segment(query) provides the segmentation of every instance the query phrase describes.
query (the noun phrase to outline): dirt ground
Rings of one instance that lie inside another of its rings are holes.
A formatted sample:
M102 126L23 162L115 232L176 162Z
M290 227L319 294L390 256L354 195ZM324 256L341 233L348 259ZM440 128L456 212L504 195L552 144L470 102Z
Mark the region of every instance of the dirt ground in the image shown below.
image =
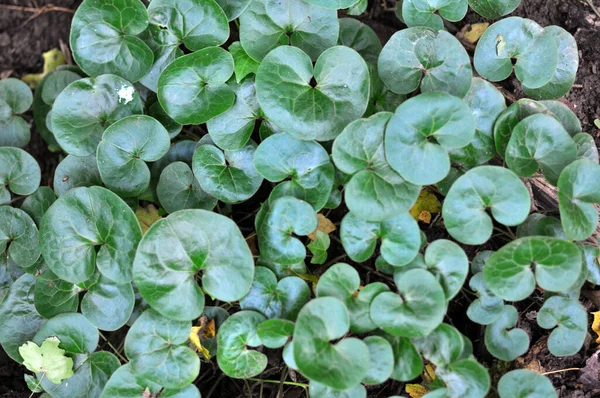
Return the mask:
M486 363L494 380L513 366L534 368L541 372L557 372L550 375L561 397L585 397L600 396L599 365L594 343L586 345L578 355L566 358L553 358L544 347L548 332L539 328L535 320L535 309L541 306L541 295L520 305L520 326L529 332L531 339L531 350L512 365L495 361L486 353L483 344L483 328L470 322L464 314L469 303L469 297L457 299L451 307L446 320L471 338L478 358ZM522 0L521 6L512 14L532 19L544 26L559 25L569 31L575 38L579 46L580 66L575 86L564 100L578 114L585 132L592 133L600 143L600 135L593 121L600 117L600 18L586 0ZM41 53L68 43L69 30L72 13L61 11L50 11L37 14L25 8L39 8L51 4L74 11L82 0L0 0L0 76L19 77L29 73L39 73L43 66ZM375 30L384 44L391 35L403 26L396 18L393 11L394 0L370 0L369 11L359 18ZM204 396L223 397L247 396L244 385L223 377L215 364L203 364L201 375L197 383ZM23 369L0 352L0 397L28 397L29 393L23 380ZM43 175L42 184L50 183L59 155L48 152L40 136L34 133L27 149L40 163ZM403 383L390 382L369 390L369 397L384 397L404 394ZM280 377L280 353L274 352L270 361L274 373L260 375L264 379L272 379ZM516 78L502 83L503 87L517 99L523 96ZM455 34L467 23L481 22L482 18L470 12L464 21L448 27ZM286 398L303 397L304 393L300 388L283 391ZM368 264L358 268L363 279L372 279L372 273L366 270ZM594 303L584 298L585 309L598 310L599 299ZM265 382L265 396L274 396L272 388ZM344 210L332 213L340 220ZM329 258L335 258L337 248L333 247ZM600 0L592 0L599 9ZM15 6L21 9L9 9Z

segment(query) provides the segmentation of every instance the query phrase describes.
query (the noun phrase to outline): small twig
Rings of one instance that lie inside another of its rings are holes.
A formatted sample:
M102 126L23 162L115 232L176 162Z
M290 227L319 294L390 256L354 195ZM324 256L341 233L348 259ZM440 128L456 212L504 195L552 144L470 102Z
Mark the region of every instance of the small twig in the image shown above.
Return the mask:
M212 387L208 393L207 398L210 398L215 390L216 390L216 388L225 376L225 374L221 374Z
M46 12L60 12L73 13L76 11L65 7L59 7L49 4L39 8L10 5L0 4L0 8L5 9L16 11L26 12L35 14L39 15Z
M121 360L124 363L128 363L128 360L120 353L118 349L116 349L108 339L101 333L98 334L105 340L105 341L114 352Z
M570 371L577 371L581 369L579 368L566 368L568 369L564 369L552 371L541 373L541 375L547 375L559 373Z
M288 381L272 380L263 380L255 378L249 378L244 380L247 380L260 382L267 383L281 384L300 387L306 389L310 386L309 385L304 383L292 382Z
M591 7L595 14L600 18L600 13L596 7L594 5L591 0L586 0L587 4Z

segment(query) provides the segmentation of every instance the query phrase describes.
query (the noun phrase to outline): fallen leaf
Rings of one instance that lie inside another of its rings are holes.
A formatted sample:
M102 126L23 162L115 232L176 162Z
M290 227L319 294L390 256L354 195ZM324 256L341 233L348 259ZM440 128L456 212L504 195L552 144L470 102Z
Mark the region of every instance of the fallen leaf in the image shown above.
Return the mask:
M420 193L414 206L410 209L410 213L416 220L421 221L428 224L431 223L432 213L439 213L441 210L441 204L437 198L434 194L427 190L423 189Z
M142 234L145 234L152 224L162 218L159 214L158 209L152 205L145 208L139 206L135 213L139 223L142 230Z
M63 53L57 48L54 48L42 54L44 61L43 72L36 74L28 74L22 77L21 80L28 84L32 89L37 87L37 86L45 75L55 70L58 66L66 64L66 59Z
M405 390L408 395L412 398L420 398L430 392L429 389L428 389L420 384L406 384L405 386Z
M465 41L472 44L476 43L481 37L485 31L489 27L489 23L479 23L468 25L463 37Z
M43 373L48 380L55 384L59 384L64 380L73 376L73 360L65 355L65 350L59 348L60 340L56 337L49 337L39 346L33 342L29 341L18 348L19 352L23 359L23 365L29 370L35 373Z
M587 391L600 389L600 366L599 357L600 351L596 351L591 357L586 360L586 364L580 371L580 376L578 380L584 387Z
M423 378L425 382L425 383L429 384L433 383L436 379L435 370L434 366L431 363L426 365L423 374Z
M600 311L596 311L598 312L592 312L592 314L594 318L592 324L592 329L598 336L595 341L600 344Z
M307 236L313 241L317 241L317 231L320 231L326 234L328 234L336 230L336 226L328 219L322 214L319 213L317 216L318 216L318 225L316 229Z

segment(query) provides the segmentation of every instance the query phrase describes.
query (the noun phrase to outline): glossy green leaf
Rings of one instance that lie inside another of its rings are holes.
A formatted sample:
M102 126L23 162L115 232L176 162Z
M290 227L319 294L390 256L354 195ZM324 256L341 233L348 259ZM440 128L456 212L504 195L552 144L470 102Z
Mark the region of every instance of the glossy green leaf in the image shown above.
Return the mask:
M356 338L345 338L335 344L331 344L332 340L340 339L348 332L350 325L348 310L340 300L332 297L321 297L312 300L303 307L298 316L294 336L294 359L301 373L307 377L329 387L342 390L354 387L359 384L367 374L369 367L369 362L365 360L369 355L368 345Z
M394 366L394 354L390 343L385 338L378 336L368 336L363 341L367 346L369 350L370 365L367 373L362 382L367 385L374 385L383 383L389 378L392 373Z
M0 79L0 146L23 147L29 143L30 137L30 128L27 122L19 115L25 113L31 106L33 102L33 96L30 88L23 81L13 78Z
M84 316L75 312L56 315L39 328L32 341L39 345L49 337L54 336L58 337L60 341L60 347L70 354L91 354L97 347L99 339L99 332Z
M48 105L52 106L58 96L69 84L82 78L79 74L73 71L64 69L66 70L58 70L48 75L48 77L44 84L41 88L42 92L42 100Z
M529 236L551 236L567 240L566 239L560 220L556 218L537 213L534 213L527 217L525 222L517 227L516 236L519 238Z
M571 108L564 103L560 101L556 100L545 100L537 102L547 108L551 115L555 117L563 126L572 137L582 132L582 128L581 123L578 117Z
M474 65L478 73L484 78L491 81L500 81L509 77L513 71L513 59L517 59L514 68L516 76L523 86L535 89L542 87L549 82L554 74L558 64L558 47L552 34L531 20L518 17L510 17L501 20L488 27L478 42L474 57Z
M264 346L274 349L283 347L286 344L293 334L294 330L294 322L283 319L270 319L263 322L257 327L256 331Z
M400 213L407 212L414 204L419 194L420 188L406 181L388 165L384 151L384 134L386 126L392 114L387 112L380 112L367 119L359 119L349 124L336 139L333 144L332 157L337 167L346 174L353 175L345 187L345 202L351 212L364 220L378 222L386 220Z
M163 157L169 149L170 140L168 132L157 120L148 116L137 115L124 118L114 123L103 132L102 139L97 148L97 159L98 167L102 180L107 187L117 194L123 197L136 197L140 195L148 188L150 181L150 171L146 163L155 161Z
M518 320L518 314L516 308L510 305L505 305L499 317L493 322L486 327L485 334L485 345L490 354L499 359L505 361L511 361L524 354L529 349L529 337L525 330L519 328L515 328Z
M363 14L366 10L368 6L368 0L358 0L350 7L346 11L348 15L352 15L354 16Z
M282 44L289 44L299 48L310 56L313 61L324 51L336 44L339 33L339 27L336 11L327 9L309 4L303 0L267 0L265 1L252 1L247 9L240 17L240 34L241 44L247 54L256 61L260 61L272 50Z
M24 378L28 388L31 392L39 393L43 393L44 391L41 385L41 382L34 376L28 374L24 374Z
M474 275L483 271L485 264L490 257L496 252L492 250L484 250L477 253L473 259L472 258L470 269L472 274Z
M496 320L502 313L504 305L503 300L493 294L485 282L482 271L472 277L469 283L469 287L476 293L478 298L473 301L469 306L466 313L470 320L471 320L482 325L488 325Z
M599 154L598 149L596 145L595 140L590 134L584 133L579 133L572 137L577 147L577 159L587 159L595 163L599 163Z
M574 355L582 348L587 332L587 314L583 306L576 300L558 296L553 296L546 300L539 312L537 318L538 325L546 329L554 329L550 335L548 342L548 348L553 355L561 357Z
M84 282L91 277L97 267L101 274L117 283L126 283L132 280L131 266L141 234L141 230L134 213L117 195L106 189L100 187L80 188L70 190L59 198L45 214L40 225L41 247L44 258L51 270L61 279L74 283Z
M342 220L340 231L340 236L344 248L350 258L355 261L363 262L373 255L378 239L381 239L381 254L386 261L395 266L399 267L407 264L417 256L421 243L420 231L417 223L408 213L402 214L382 223L368 222L363 220L352 213L348 213Z
M577 279L582 266L582 257L579 248L572 243L554 237L524 237L511 242L503 247L491 256L485 264L484 273L485 282L493 293L503 299L510 301L517 301L527 298L534 290L536 283L544 290L554 292L566 291Z
M297 139L325 141L334 139L348 123L363 115L368 105L370 86L369 72L366 63L356 51L344 46L331 47L321 54L313 67L310 57L300 49L288 46L282 46L270 52L264 59L258 69L256 79L256 90L259 103L267 118L280 128ZM310 82L313 77L316 84Z
M355 19L349 18L343 18L339 20L340 30L338 41L338 44L354 49L362 56L365 61L376 64L380 53L382 49L382 45L375 31L367 25Z
M143 32L149 25L148 14L142 2L138 0L95 0L82 3L77 10L73 18L70 36L70 46L72 50L74 59L84 72L93 77L107 73L113 73L133 82L139 81L150 69L154 58L152 51L137 35Z
M9 292L10 288L13 284L19 277L25 273L23 269L17 266L12 259L8 258L7 254L6 252L0 255L0 304Z
M151 175L151 186L155 186L158 184L162 171L171 163L179 161L186 163L191 169L191 165L194 152L199 143L191 140L182 140L184 141L179 141L173 144L165 156L150 165Z
M233 57L234 61L234 70L236 78L237 83L239 83L247 76L251 74L256 74L256 72L260 63L250 57L246 52L239 41L236 41L229 46L228 50Z
M354 4L357 0L306 0L306 2L317 6L325 8L334 9L334 10L347 8Z
M244 12L251 2L251 0L216 0L216 1L224 11L227 16L229 21L232 21L240 16Z
M204 210L195 209L178 211L154 223L144 236L139 245L133 266L134 281L144 299L163 316L176 320L192 320L201 315L204 304L204 295L194 276L202 270L202 288L213 297L225 301L236 301L245 296L251 288L254 271L254 263L250 250L236 224L228 218L218 214Z
M21 205L21 210L25 211L34 221L39 226L42 217L50 206L56 201L56 196L53 190L47 186L43 186L38 188L35 192L26 198Z
M158 98L163 108L172 119L181 124L201 124L227 111L233 104L235 100L235 95L232 89L226 83L234 72L233 56L220 47L208 47L176 59L167 66L160 76L158 82Z
M61 149L56 140L53 134L50 130L51 126L46 123L48 115L51 111L52 107L43 101L42 96L43 87L48 78L53 72L51 72L42 78L35 91L33 98L33 117L35 128L48 146L48 149L52 152L56 152Z
M390 90L383 82L379 76L376 64L368 63L371 81L371 86L369 103L366 111L365 116L371 115L377 112L394 112L398 106L407 99L407 96L403 94L397 94Z
M56 99L51 114L52 131L60 145L67 153L78 156L84 156L94 153L105 129L116 121L128 116L143 113L142 100L132 84L120 77L113 75L102 75L95 78L88 78L79 80L66 87ZM90 1L85 4L93 3Z
M195 177L204 191L215 198L226 203L239 203L252 197L261 186L263 179L255 167L254 160L256 145L254 141L250 141L239 150L223 151L212 145L202 145L197 148L194 154L192 165Z
M384 47L378 59L379 76L389 89L398 94L407 94L415 91L420 86L422 93L442 91L461 98L467 94L471 85L472 71L469 57L465 49L455 37L445 31L436 31L423 27L415 27L402 30L394 34Z
M530 116L541 113L547 114L551 113L547 107L540 102L535 101L528 99L520 99L512 104L504 111L497 118L493 128L493 135L497 153L503 158L504 158L507 146L512 134L513 130L521 121Z
M309 243L307 246L312 255L311 264L322 264L326 261L328 256L327 251L329 249L331 241L329 235L317 229L316 234L316 240Z
M484 17L490 19L497 19L514 11L519 5L521 0L468 0L469 5L475 12Z
M370 311L371 319L386 332L395 336L420 337L428 335L441 323L446 312L446 301L443 289L432 274L422 269L413 269L401 274L397 272L394 277L398 293L384 292L376 296L371 305Z
M536 372L525 369L517 369L504 374L499 381L498 386L498 393L501 398L527 398L542 397L553 398L558 396L551 381L546 377Z
M48 319L62 313L77 312L79 304L79 293L81 289L71 283L59 279L49 280L44 280L37 277L35 286L34 299L35 308L39 314Z
M410 27L415 26L425 26L435 30L444 30L443 19L453 22L457 22L463 19L467 12L468 7L467 0L404 0L402 3L402 16L406 25Z
M54 181L53 186L57 196L59 197L71 189L79 187L89 187L97 185L102 185L101 177L98 168L95 154L85 156L79 156L69 155L59 163L54 174Z
M399 106L386 127L385 140L385 155L389 165L401 175L407 181L417 185L431 185L444 179L449 172L450 166L449 150L467 146L473 139L475 132L475 124L472 112L468 105L460 99L445 93L437 92L422 94L406 101Z
M146 103L147 111L148 116L152 117L162 124L164 128L168 131L169 136L172 140L179 135L182 129L182 125L173 120L166 112L162 107L159 102L157 97L154 102L150 106L147 99Z
M28 153L18 148L6 147L0 147L0 204L8 204L11 199L11 192L16 195L29 195L35 192L38 188L40 184L41 176L40 168L36 160Z
M539 168L548 182L555 185L562 170L577 158L577 149L574 141L558 121L551 116L538 114L527 117L517 124L513 130L506 149L505 159L509 168L521 177L528 177L533 175Z
M422 353L424 357L431 362L437 367L443 367L451 364L458 360L463 352L464 346L463 338L460 332L452 326L442 323L426 337L414 339L412 340L418 350Z
M6 252L9 258L18 266L22 268L26 268L31 266L37 261L40 256L39 239L39 233L36 224L28 214L22 210L8 206L0 206L0 253Z
M199 209L210 210L216 205L217 200L202 190L198 181L194 176L190 167L184 162L177 161L170 164L164 169L162 173L156 189L158 198L161 204L169 214L179 210L199 208Z
M309 386L309 392L311 397L318 398L367 398L367 393L366 388L360 384L351 388L343 390L334 389L318 382L311 380Z
M567 237L574 240L584 240L590 237L593 233L598 224L598 213L593 203L600 203L600 187L597 182L600 181L600 166L596 163L586 159L580 159L567 166L562 172L558 181L558 195L560 214L563 227Z
M423 359L409 338L386 335L384 337L390 342L394 355L394 368L390 377L394 380L406 382L415 379L424 369Z
M125 352L130 361L131 369L135 375L138 382L151 383L158 383L166 388L179 389L193 382L198 375L200 368L200 362L196 353L186 346L192 324L188 321L175 321L164 317L150 308L142 314L128 331L125 341Z
M255 376L262 372L267 366L267 356L260 352L255 350L249 350L248 347L259 347L262 343L257 331L258 326L266 320L263 315L253 311L240 311L229 317L221 326L218 333L218 348L217 361L220 368L224 373L230 377L237 378L246 378Z
M586 266L588 270L588 274L587 279L592 283L596 285L600 284L600 248L595 246L581 245L580 247L583 252L584 256L584 261Z
M102 330L112 331L121 328L129 319L132 313L134 307L135 297L133 288L130 283L122 284L116 284L104 277L100 277L99 281L91 286L81 301L81 312L93 325Z
M480 166L470 170L456 180L450 189L443 204L442 213L446 228L452 237L462 243L472 245L484 244L491 236L493 228L491 216L485 211L490 208L492 217L499 223L509 226L515 226L525 221L530 209L530 197L529 192L521 180L512 171L496 166Z
M490 378L487 369L473 359L462 359L436 371L436 375L446 383L447 392L446 393L448 397L479 398L487 396L490 386Z
M256 266L259 266L269 268L277 276L278 280L287 276L292 276L300 274L307 274L307 268L304 261L299 262L295 264L283 264L274 262L270 260L263 256L259 256L256 260Z
M451 187L458 178L464 174L464 170L451 167L451 168L447 176L441 181L436 184L439 193L444 196L447 196L449 191Z
M181 41L170 30L164 29L159 26L151 24L146 30L139 35L139 38L150 48L153 53L154 60L149 70L138 82L154 92L158 92L158 79L163 70L174 60L180 57L184 54L180 47Z

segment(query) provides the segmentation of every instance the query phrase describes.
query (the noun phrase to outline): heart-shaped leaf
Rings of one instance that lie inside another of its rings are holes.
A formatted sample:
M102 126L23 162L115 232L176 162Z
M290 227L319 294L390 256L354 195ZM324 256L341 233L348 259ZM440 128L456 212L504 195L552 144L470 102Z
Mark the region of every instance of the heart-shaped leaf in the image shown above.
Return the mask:
M56 152L61 149L52 132L50 131L51 127L50 123L47 124L47 119L51 113L52 107L44 102L42 98L43 87L48 78L55 72L50 72L43 77L36 89L33 96L33 116L35 127L38 132L48 146L48 149L52 152Z
M246 52L239 41L235 41L229 46L228 50L233 57L234 61L234 70L236 78L237 83L239 83L247 76L251 74L256 74L256 72L260 63L250 57Z
M556 70L559 58L557 44L552 34L531 20L518 17L510 17L501 20L488 27L477 44L474 59L474 64L477 71L483 78L492 81L500 81L509 77L513 71L513 59L517 59L514 68L516 76L523 86L535 89L542 87L550 81Z
M368 63L371 81L370 100L366 111L365 116L371 115L377 112L394 112L398 106L408 98L403 94L397 94L387 88L379 76L376 64Z
M230 21L232 21L239 17L246 9L252 1L250 0L216 0L216 1L224 11Z
M283 264L274 262L270 260L263 256L259 256L256 260L256 266L266 267L272 271L276 275L279 280L287 276L293 276L299 274L307 274L307 269L304 261L299 262L295 264Z
M577 147L577 159L587 159L595 163L599 163L599 154L598 149L596 145L595 140L590 134L584 133L580 133L573 136L573 140Z
M267 356L260 352L255 350L249 350L248 347L259 347L262 343L257 331L258 326L267 319L261 314L253 311L240 311L229 317L221 326L218 332L218 348L217 361L220 368L224 373L230 377L237 378L246 378L255 376L262 372L266 367L267 363Z
M404 382L412 380L418 376L424 369L423 360L421 356L410 339L405 337L391 336L386 334L384 337L390 344L392 348L394 356L394 367L391 375L391 379Z
M487 396L490 386L490 378L487 369L473 359L462 359L451 364L443 368L436 369L436 375L446 383L446 395L439 396L472 398L479 398Z
M488 19L497 19L514 11L519 5L521 0L468 0L469 5L475 12L484 17Z
M556 118L563 126L572 137L582 132L582 128L581 123L578 117L567 105L560 101L554 100L544 100L537 102L547 108L550 114Z
M74 312L56 315L39 328L32 341L39 345L49 337L55 336L59 338L60 342L60 347L70 354L91 354L96 350L99 339L99 331L81 314Z
M355 19L349 18L341 18L339 21L340 28L338 44L349 47L357 51L367 62L376 64L380 53L382 49L381 43L376 33L367 25Z
M517 124L514 128L506 149L505 160L510 169L522 177L532 176L539 168L548 182L555 185L562 170L577 158L577 149L575 143L564 128L554 117L541 114L537 114L528 117Z
M102 180L107 187L122 197L136 197L142 194L148 188L150 181L150 171L146 163L155 161L163 157L170 148L170 139L167 130L154 118L142 115L136 115L124 118L114 123L103 132L102 139L97 148L97 159L98 167Z
M250 141L239 150L223 151L212 145L202 145L197 148L194 154L192 165L195 177L204 191L215 198L226 203L238 203L246 200L253 196L261 186L263 179L255 167L254 162L256 143Z
M390 343L384 338L380 336L368 336L363 341L367 346L369 350L370 365L367 374L363 379L362 382L367 385L376 385L384 382L391 376L394 366L394 353Z
M491 208L491 214L497 222L509 226L515 226L524 222L530 210L530 197L529 192L521 180L512 171L496 166L480 166L470 170L456 180L450 189L443 204L442 213L449 234L455 239L464 244L476 245L485 243L491 236L493 228L491 216L487 214L486 210Z
M472 71L469 57L465 49L455 37L445 31L435 31L425 27L412 27L398 32L393 35L384 47L378 59L378 66L379 76L389 89L398 94L408 94L413 92L420 86L422 93L442 91L446 92L461 98L467 94L471 85Z
M141 294L151 307L164 316L176 320L192 320L201 315L204 304L204 294L194 276L202 270L202 288L213 297L225 301L236 301L245 296L250 289L253 280L254 264L250 250L236 224L228 218L218 214L204 210L195 209L178 211L154 223L144 236L140 242L133 266L134 280Z
M600 179L600 167L598 164L586 159L581 159L574 162L568 166L562 171L558 180L558 196L561 220L566 236L571 239L576 240L584 240L590 237L593 233L598 224L598 212L594 206L594 203L600 203L600 187L597 183Z
M493 294L485 282L482 271L472 277L469 283L469 287L477 294L478 298L473 301L469 306L466 313L470 320L471 320L482 325L488 325L496 320L502 313L504 305L503 300Z
M235 96L232 88L226 84L234 71L233 57L225 50L219 47L208 47L178 58L169 64L161 74L158 81L158 98L163 108L172 119L181 124L201 124L225 112L234 104Z
M525 353L529 347L529 336L523 329L515 328L518 320L518 314L516 308L510 305L504 305L500 316L493 322L486 327L485 334L485 345L490 354L499 359L505 361L511 361Z
M327 141L335 138L347 124L363 115L368 105L370 78L366 63L356 51L343 46L335 46L328 49L321 54L313 67L310 57L299 48L287 46L281 46L270 52L261 63L258 69L256 79L256 90L259 103L267 118L273 123L297 139ZM316 83L310 83L313 76Z
M8 256L18 266L22 268L27 268L33 265L40 257L39 234L36 224L27 213L22 210L8 206L0 206L0 253L6 252Z
M37 189L34 193L26 198L21 205L21 210L25 211L34 221L39 226L42 217L50 206L53 204L57 197L52 189L43 185Z
M369 312L372 301L378 294L385 291L389 291L388 287L382 283L377 282L361 287L359 273L351 266L344 263L339 263L328 268L326 272L321 275L316 287L316 293L317 297L334 297L344 302L348 311L350 318L350 330L354 333L365 333L373 330L377 327L371 319Z
M442 323L426 337L418 338L412 340L416 347L423 355L427 359L437 367L443 367L451 364L459 359L464 349L464 344L462 334L455 328L447 324Z
M414 204L419 194L420 188L406 181L388 165L384 152L384 134L385 128L392 114L387 112L380 112L367 119L359 119L349 124L336 139L333 144L332 157L337 167L346 174L353 175L345 187L345 196L346 204L351 212L361 218L368 221L381 222L400 213L407 212Z
M420 230L416 221L408 213L402 214L387 221L379 223L365 221L352 213L348 213L342 220L340 231L340 236L344 249L352 260L359 262L365 261L373 255L378 239L381 238L381 255L391 265L399 267L407 264L415 258L421 246Z
M0 79L0 146L4 146L17 147L21 148L28 144L30 139L30 128L27 122L19 115L25 113L31 106L33 102L33 96L31 90L26 83L14 78Z
M79 304L79 293L81 289L73 284L59 279L47 280L37 278L35 286L34 299L35 308L39 314L48 319L62 313L77 312Z
M402 3L402 16L405 24L410 27L417 26L425 26L438 31L444 29L443 19L453 22L457 22L461 20L465 17L468 7L467 0L404 0Z
M179 389L193 382L198 375L200 368L200 362L197 354L186 345L192 325L190 321L176 321L165 317L150 308L142 314L128 331L125 341L125 352L130 361L131 369L135 375L138 382L159 384L167 388Z
M158 79L163 70L175 59L180 57L185 54L180 47L181 41L170 31L159 26L155 25L151 25L138 36L153 52L154 60L149 70L139 81L144 86L154 92L158 92Z
M155 186L158 184L162 171L170 164L179 161L186 163L191 168L192 159L196 148L200 143L190 140L182 140L184 141L179 141L173 144L165 156L150 165L151 175L151 186Z
M300 372L307 377L332 388L343 390L354 387L360 383L367 374L369 367L369 362L364 360L369 357L368 345L356 338L345 338L335 344L331 344L332 340L340 339L348 332L350 325L348 310L340 300L332 297L320 297L310 301L303 307L298 316L294 333L294 358Z
M88 78L79 80L71 84L64 89L55 100L51 115L52 130L59 144L67 153L78 156L84 156L94 153L105 129L118 120L131 115L144 113L142 103L139 95L130 82L114 75L102 75L95 78Z
M217 200L205 192L201 187L197 179L195 178L191 169L186 163L178 161L170 164L164 169L162 173L156 189L158 198L161 204L169 214L179 210L199 208L199 209L210 210L216 205Z
M449 172L450 166L449 150L467 146L473 139L475 132L475 124L472 112L468 105L459 99L449 94L437 92L418 95L404 102L399 106L387 125L385 136L385 155L389 165L401 175L407 181L417 185L430 185L443 180Z
M267 268L256 266L252 286L248 294L240 300L240 307L244 310L253 310L261 313L269 319L276 318L288 319L293 321L304 304L310 300L310 290L305 281L298 277L292 276L283 278L278 282L274 273Z
M113 73L133 82L140 80L151 68L154 58L152 51L137 35L143 32L149 25L148 14L142 2L138 0L97 0L83 2L77 10L73 18L70 36L70 44L73 54L73 58L85 73L93 77L107 73Z
M498 386L498 393L501 398L528 397L545 397L552 398L557 397L556 391L551 381L546 377L536 372L525 369L517 369L504 374L499 381Z
M102 185L102 182L95 154L85 156L79 156L69 155L62 160L57 167L54 174L54 180L53 185L56 195L59 197L71 189L79 187L88 187Z
M133 288L130 283L122 284L117 284L101 275L98 282L89 287L87 292L81 301L81 312L93 325L102 330L112 331L121 328L129 319L132 313L135 302L135 296Z
M416 337L422 337L428 335L442 322L446 309L446 301L443 289L432 274L422 269L413 269L403 273L395 273L394 278L398 293L386 292L378 294L372 302L370 310L371 318L375 324L388 333L395 336Z
M261 61L270 51L282 44L289 44L299 48L310 56L314 61L322 52L336 44L339 32L339 27L336 11L312 5L303 0L267 0L265 1L252 1L247 9L240 17L240 33L241 45L249 56L257 61Z
M257 327L256 331L264 346L274 349L282 347L286 344L293 334L295 325L294 322L283 319L270 319L263 322Z
M554 237L524 237L511 242L503 247L491 256L486 263L483 271L486 284L495 295L507 301L517 301L522 300L529 296L534 290L536 283L546 291L557 292L566 291L577 279L582 266L582 256L578 247L572 243Z
M587 314L585 310L578 300L557 296L553 296L546 300L539 312L537 318L538 325L546 329L551 329L555 328L550 335L548 342L548 347L551 353L556 356L568 356L575 355L581 348L584 342L587 332Z
M0 147L0 205L5 204L9 204L11 200L11 193L18 195L29 195L35 192L39 188L41 177L41 170L36 160L28 153L18 148L8 147Z
M285 196L272 201L263 221L257 228L258 242L261 254L272 261L283 264L294 264L303 261L306 256L306 249L300 240L293 235L300 236L307 235L316 229L318 222L316 214L313 208L308 203L289 196Z

